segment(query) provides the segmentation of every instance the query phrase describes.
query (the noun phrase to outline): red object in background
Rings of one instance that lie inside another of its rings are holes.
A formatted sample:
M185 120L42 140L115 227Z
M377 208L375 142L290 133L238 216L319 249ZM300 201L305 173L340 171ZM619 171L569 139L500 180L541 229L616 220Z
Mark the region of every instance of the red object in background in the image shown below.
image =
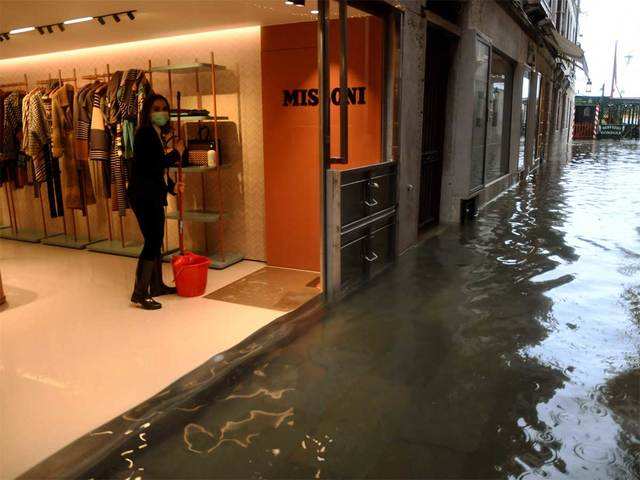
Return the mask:
M172 258L172 266L178 295L184 297L193 297L203 295L206 289L208 272L211 261L209 258L189 252L185 252Z

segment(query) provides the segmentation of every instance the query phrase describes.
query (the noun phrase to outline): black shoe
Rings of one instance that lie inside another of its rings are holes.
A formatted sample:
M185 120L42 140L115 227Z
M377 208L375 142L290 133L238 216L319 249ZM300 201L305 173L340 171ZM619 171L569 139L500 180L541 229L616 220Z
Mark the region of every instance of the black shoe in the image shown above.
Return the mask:
M156 297L158 296L175 294L177 293L177 289L164 284L162 277L162 260L163 259L159 258L154 261L154 267L150 283L150 292L151 296Z
M151 297L149 287L155 266L154 261L139 259L137 269L134 290L131 299L132 302L140 305L143 309L150 310L156 310L161 308L161 304L157 302Z
M162 308L162 305L149 296L145 298L140 298L133 295L131 299L132 302L138 304L142 309L149 310L156 310Z

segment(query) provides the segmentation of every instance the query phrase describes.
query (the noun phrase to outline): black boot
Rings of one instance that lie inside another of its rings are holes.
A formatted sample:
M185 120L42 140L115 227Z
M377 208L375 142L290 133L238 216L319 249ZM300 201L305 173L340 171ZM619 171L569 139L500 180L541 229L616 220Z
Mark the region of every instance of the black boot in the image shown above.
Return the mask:
M134 290L131 299L132 302L140 305L143 309L152 310L160 309L162 305L154 300L149 293L149 288L154 268L154 261L139 259L136 274Z
M155 259L153 273L151 279L150 288L150 292L151 296L155 297L164 295L177 294L177 289L164 284L162 277L162 258Z

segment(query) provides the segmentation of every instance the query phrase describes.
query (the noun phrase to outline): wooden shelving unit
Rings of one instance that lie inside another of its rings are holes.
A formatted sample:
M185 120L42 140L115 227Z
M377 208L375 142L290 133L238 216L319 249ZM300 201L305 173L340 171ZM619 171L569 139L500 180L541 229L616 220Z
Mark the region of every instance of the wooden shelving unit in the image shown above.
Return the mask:
M198 209L185 210L183 217L184 221L200 223L204 224L204 250L195 252L209 257L212 261L210 269L223 269L240 261L245 257L241 254L225 251L225 223L229 218L224 205L221 172L226 165L219 165L215 167L203 166L189 166L182 169L183 174L200 174L202 189L202 207ZM193 74L196 88L197 102L197 109L202 111L202 97L199 74L205 72L211 72L211 82L212 102L211 115L204 116L180 116L180 122L187 123L199 123L203 121L212 121L214 133L213 143L218 146L218 120L227 120L228 117L217 116L216 79L216 71L226 70L224 66L215 64L214 55L212 51L210 64L196 61L192 63L172 65L168 60L166 66L149 67L149 73L164 73L168 74L169 93L170 103L173 98L173 89L172 74ZM211 171L215 171L218 193L217 204L213 210L207 206L206 174ZM216 252L210 252L209 243L206 224L215 224L218 231L218 247ZM165 217L169 220L178 220L178 212L167 212ZM173 114L170 119L175 122L179 117ZM166 255L165 260L169 261L172 255ZM175 172L178 168L173 168L169 170Z

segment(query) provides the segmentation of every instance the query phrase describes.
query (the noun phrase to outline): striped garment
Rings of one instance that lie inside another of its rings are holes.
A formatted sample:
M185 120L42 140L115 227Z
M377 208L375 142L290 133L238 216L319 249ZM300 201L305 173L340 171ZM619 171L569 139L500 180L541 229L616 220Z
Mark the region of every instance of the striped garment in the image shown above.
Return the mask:
M106 108L106 84L94 91L93 96L92 111L89 138L89 159L96 161L109 162L110 140L109 131L105 128Z
M47 181L47 171L45 163L45 147L50 142L51 136L50 127L44 102L44 94L40 91L33 91L29 96L28 104L26 113L23 117L23 132L24 150L26 154L32 158L34 166L34 175L36 182L41 183Z

